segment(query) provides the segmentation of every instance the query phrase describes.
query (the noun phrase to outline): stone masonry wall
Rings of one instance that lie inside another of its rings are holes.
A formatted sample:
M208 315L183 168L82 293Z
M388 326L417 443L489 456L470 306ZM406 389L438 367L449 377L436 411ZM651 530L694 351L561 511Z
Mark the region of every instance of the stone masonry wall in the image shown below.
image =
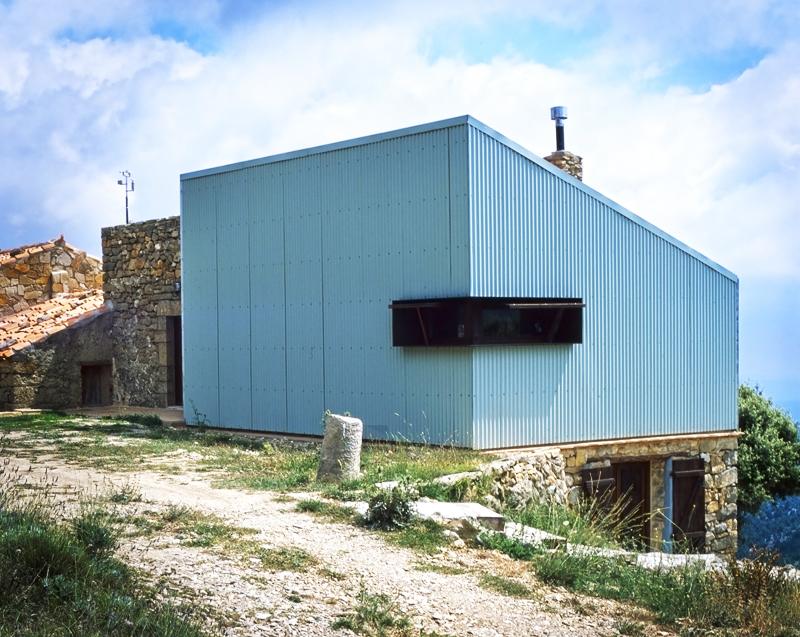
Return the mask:
M102 288L102 266L99 260L67 244L62 237L54 241L20 248L0 253L0 315L20 311L50 298L55 294L67 292L76 292Z
M568 173L579 180L582 180L583 176L582 158L568 151L556 151L544 158L555 166Z
M61 409L81 406L82 394L81 364L111 361L111 315L107 313L76 323L69 328L55 334L42 343L18 353L13 357L0 360L0 410L27 408Z
M717 553L731 553L736 550L738 530L737 521L737 434L706 434L695 436L675 436L647 439L634 439L584 445L569 445L561 448L566 464L566 472L572 476L573 487L569 497L572 501L581 491L581 471L586 463L601 460L617 461L642 459L650 461L650 492L653 515L651 523L651 547L660 549L665 522L664 510L665 498L665 462L668 457L699 457L703 459L705 470L705 550Z
M104 284L105 299L113 304L113 368L114 402L142 406L165 407L168 401L167 316L179 316L181 312L180 291L180 220L177 216L102 229Z

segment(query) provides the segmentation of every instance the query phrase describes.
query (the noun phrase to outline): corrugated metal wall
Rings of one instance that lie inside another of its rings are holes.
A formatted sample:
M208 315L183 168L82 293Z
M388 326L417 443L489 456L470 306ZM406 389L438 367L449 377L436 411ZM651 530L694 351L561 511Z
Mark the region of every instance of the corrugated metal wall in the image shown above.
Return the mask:
M212 425L298 433L321 433L320 421L324 410L349 411L364 419L367 436L470 445L472 355L470 350L454 349L428 351L392 348L389 304L393 299L467 294L469 283L467 171L467 127L463 124L385 140L182 179L182 196L184 280L183 296L186 415L191 419L196 411Z
M182 176L182 225L185 394L187 418L221 426L298 433L319 433L323 410L348 411L364 419L367 437L423 440L484 448L731 429L736 427L738 285L735 278L642 223L589 189L561 175L470 117L319 149ZM582 297L585 301L583 345L456 348L394 348L391 344L391 299L464 296Z
M736 429L738 284L736 280L702 262L673 243L626 217L599 197L528 158L479 129L470 126L470 190L471 296L582 297L585 303L583 344L569 345L476 348L473 353L474 445L481 448Z

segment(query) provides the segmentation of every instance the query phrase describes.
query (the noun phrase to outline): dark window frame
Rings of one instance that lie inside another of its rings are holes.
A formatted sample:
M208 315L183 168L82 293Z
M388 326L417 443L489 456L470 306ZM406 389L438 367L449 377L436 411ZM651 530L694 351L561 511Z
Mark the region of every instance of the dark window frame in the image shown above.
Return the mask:
M443 298L396 300L389 305L392 315L392 343L398 347L437 347L505 345L581 344L583 340L583 311L585 304L581 298L525 297L450 297Z

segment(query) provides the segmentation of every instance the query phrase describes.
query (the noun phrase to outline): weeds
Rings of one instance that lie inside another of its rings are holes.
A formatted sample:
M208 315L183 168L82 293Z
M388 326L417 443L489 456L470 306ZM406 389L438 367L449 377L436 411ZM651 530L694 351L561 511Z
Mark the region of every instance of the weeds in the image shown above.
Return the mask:
M491 574L485 574L480 578L479 583L482 587L506 596L519 598L530 599L533 595L533 591L527 586L512 579Z
M509 509L504 511L504 515L518 523L543 530L565 538L570 543L612 548L632 543L629 530L636 521L633 514L625 513L625 500L621 499L607 506L600 498L582 499L578 504L570 507L554 504L533 505L519 510Z
M137 573L113 556L118 537L114 521L94 503L87 504L69 524L58 522L52 508L52 480L44 479L41 489L27 490L22 498L19 487L25 482L20 473L3 464L0 468L0 634L33 637L79 635L151 635L155 637L197 637L204 634L199 625L172 606L159 601Z
M419 496L418 490L408 478L404 478L399 484L390 489L376 489L370 497L367 511L364 517L364 523L366 527L387 530L402 529L410 524L414 516L413 503Z
M138 487L128 482L113 490L109 496L109 501L116 504L129 504L142 501L142 492Z
M355 516L353 511L350 508L337 504L314 499L308 499L297 502L296 509L297 511L310 513L318 517L323 518L329 521L343 523L352 522Z
M443 527L435 521L416 519L401 529L383 533L383 537L390 543L422 553L429 554L434 554L449 543L443 532Z
M367 637L445 637L436 633L431 633L413 628L409 617L399 610L394 602L386 595L368 593L362 585L357 598L357 605L352 612L341 616L333 622L332 629L348 629L357 634Z
M618 633L625 636L632 637L643 637L645 634L643 623L623 619L618 621L615 626Z
M70 521L71 528L76 539L83 547L90 556L98 558L110 557L119 545L120 529L120 522L110 513L95 503L90 502L82 506L80 513Z

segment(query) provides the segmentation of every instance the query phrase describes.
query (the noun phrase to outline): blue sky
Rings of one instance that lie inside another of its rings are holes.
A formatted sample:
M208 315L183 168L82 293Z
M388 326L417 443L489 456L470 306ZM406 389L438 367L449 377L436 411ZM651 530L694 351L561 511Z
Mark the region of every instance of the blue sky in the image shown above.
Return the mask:
M155 2L120 0L112 5L98 0L43 2L0 1L0 248L65 235L70 242L99 254L99 228L124 220L124 193L116 184L118 170L131 169L138 187L130 202L133 220L178 214L179 173L467 113L471 114L542 156L554 146L548 106L569 105L568 147L585 157L585 182L737 273L741 281L741 378L758 385L800 420L800 203L800 2L743 0L655 3L612 1L381 2Z

